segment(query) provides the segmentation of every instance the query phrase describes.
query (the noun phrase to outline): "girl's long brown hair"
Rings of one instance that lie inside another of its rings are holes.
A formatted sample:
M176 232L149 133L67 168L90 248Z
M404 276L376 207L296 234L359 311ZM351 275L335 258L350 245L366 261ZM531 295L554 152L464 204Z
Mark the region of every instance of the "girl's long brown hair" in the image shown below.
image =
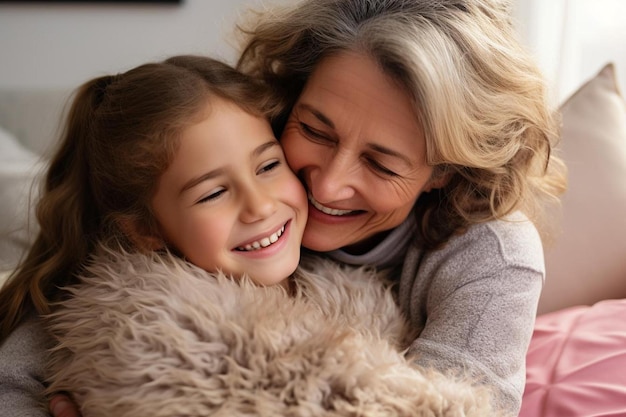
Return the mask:
M142 65L122 74L99 77L87 82L78 89L67 118L60 144L49 165L36 209L40 230L32 246L0 292L0 343L30 314L44 314L50 312L50 303L60 298L62 286L72 283L98 242L115 239L130 248L131 243L124 234L121 226L129 221L146 231L154 231L155 227L149 204L159 177L170 163L177 148L179 136L184 129L207 115L200 113L214 95L233 102L252 114L270 117L275 107L262 84L213 59L195 56L178 56L162 62Z

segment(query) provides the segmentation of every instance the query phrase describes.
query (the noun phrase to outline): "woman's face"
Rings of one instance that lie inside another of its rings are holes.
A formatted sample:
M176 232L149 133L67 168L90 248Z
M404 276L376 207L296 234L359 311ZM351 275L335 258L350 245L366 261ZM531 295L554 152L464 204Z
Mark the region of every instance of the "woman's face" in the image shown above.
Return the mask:
M366 55L350 52L344 52L322 60L310 77L287 122L281 140L288 163L306 186L309 197L309 216L303 238L303 246L320 252L343 248L354 253L365 251L380 240L386 232L402 223L407 217L421 192L436 187L429 181L433 168L426 164L426 149L423 128L415 113L409 96Z

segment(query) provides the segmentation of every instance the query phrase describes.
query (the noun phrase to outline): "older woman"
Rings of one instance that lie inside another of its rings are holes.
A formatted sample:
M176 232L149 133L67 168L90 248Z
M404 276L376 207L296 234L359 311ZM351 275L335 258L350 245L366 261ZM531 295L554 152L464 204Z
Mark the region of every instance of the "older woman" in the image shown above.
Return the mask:
M342 262L395 268L398 272L400 305L420 334L410 347L423 365L466 374L494 388L496 404L516 414L519 409L525 381L525 354L530 338L544 275L542 247L539 231L541 197L556 197L566 186L561 162L551 155L552 141L558 136L553 117L546 104L546 93L540 73L515 38L503 0L429 1L382 0L308 0L280 11L274 10L255 18L249 29L238 67L267 81L284 99L283 116L274 123L290 165L307 187L311 207L302 245Z
M546 103L546 92L538 69L516 41L504 0L306 0L282 9L272 8L245 28L245 43L238 67L268 82L283 100L283 113L274 123L289 162L308 190L310 215L302 242L306 248L345 263L374 265L397 273L399 305L420 334L410 346L410 352L418 355L420 365L467 376L492 389L495 406L517 414L524 388L526 351L531 335L544 272L540 233L542 199L558 196L565 184L561 162L551 154L552 142L557 136L555 120ZM60 396L51 403L55 417L71 417L76 411Z

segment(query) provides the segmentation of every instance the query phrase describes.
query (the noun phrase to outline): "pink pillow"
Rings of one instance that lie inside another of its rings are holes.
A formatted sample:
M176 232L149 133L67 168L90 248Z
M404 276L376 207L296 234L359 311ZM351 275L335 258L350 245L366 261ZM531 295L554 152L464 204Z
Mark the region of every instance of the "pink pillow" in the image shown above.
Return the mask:
M609 300L599 302L592 306L574 307L538 316L527 356L527 379L520 417L557 417L626 416L626 300Z

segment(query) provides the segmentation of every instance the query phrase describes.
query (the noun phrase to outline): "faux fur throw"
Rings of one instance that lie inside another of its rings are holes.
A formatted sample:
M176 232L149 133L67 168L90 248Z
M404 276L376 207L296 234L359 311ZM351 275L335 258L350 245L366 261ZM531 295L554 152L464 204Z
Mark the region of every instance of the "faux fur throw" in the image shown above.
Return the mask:
M373 271L341 267L332 262L318 259L296 272L292 294L279 287L256 287L247 279L235 281L218 274L209 274L178 259L107 252L97 258L79 285L71 289L72 295L50 319L50 327L59 342L53 353L49 392L66 391L73 395L85 417L262 416L492 416L487 393L467 382L416 368L400 351L407 329L389 290Z

